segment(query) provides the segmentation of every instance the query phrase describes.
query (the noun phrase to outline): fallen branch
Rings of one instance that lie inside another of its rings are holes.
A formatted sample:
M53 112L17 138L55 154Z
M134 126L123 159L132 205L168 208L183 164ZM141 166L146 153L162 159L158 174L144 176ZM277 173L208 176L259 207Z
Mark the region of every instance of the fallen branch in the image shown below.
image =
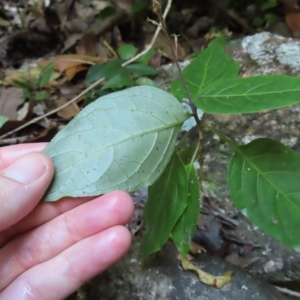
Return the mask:
M298 298L300 298L300 293L292 290L286 289L288 288L284 288L277 286L275 286L277 290L279 290L281 293L286 294L293 297Z

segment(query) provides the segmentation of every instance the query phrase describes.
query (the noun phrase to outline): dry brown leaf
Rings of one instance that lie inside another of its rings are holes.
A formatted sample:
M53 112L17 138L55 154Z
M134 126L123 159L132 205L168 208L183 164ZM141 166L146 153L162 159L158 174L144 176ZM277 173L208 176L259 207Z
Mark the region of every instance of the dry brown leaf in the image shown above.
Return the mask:
M55 57L49 59L38 61L38 65L42 67L47 65L50 63L54 63L55 65L55 70L59 71L59 72L63 73L70 68L74 67L75 66L86 64L103 63L107 62L107 58L98 57L94 57L82 55L72 54L68 54L64 55L59 55Z
M194 258L191 254L187 254L186 259L189 261L194 260ZM176 256L176 258L180 261L181 261L183 257L182 256L182 255L178 253Z
M0 114L3 115L7 116L10 120L16 120L17 118L17 113L18 115L17 109L24 101L22 89L15 87L10 87L5 89L3 88L1 92L0 101Z
M279 2L281 2L284 6L285 11L288 12L295 11L293 10L299 9L298 2L297 0L279 0Z
M77 54L95 57L101 57L104 59L108 60L110 53L108 49L102 45L101 41L100 40L95 34L88 32L82 36L78 46L77 45L76 50Z
M61 95L65 96L70 99L79 94L82 90L86 88L86 84L85 86L84 82L82 82L75 85L69 83L65 83L61 85L58 87L61 94Z
M300 12L297 12L293 13L288 13L286 16L286 22L289 28L292 32L294 34L298 35L300 32Z
M149 60L148 65L155 69L156 69L161 66L162 59L162 55L158 51L154 53Z
M11 85L16 86L16 84L12 81L16 80L28 83L32 83L34 79L40 78L39 77L42 71L42 67L30 67L26 70L21 69L7 75L4 79L3 83L6 85ZM53 72L51 75L50 82L46 85L49 87L53 85L55 85L55 80L61 76L61 74L57 72Z
M77 104L78 103L71 103L71 104L60 110L57 113L59 116L65 119L69 119L73 117L77 114L78 114L80 110ZM55 101L56 106L59 107L67 103L68 101L65 97L61 97L56 100Z
M170 59L173 59L173 54L168 41L164 33L160 32L154 44L153 48L156 50L160 50L163 56L164 56ZM177 58L181 61L185 59L186 55L184 48L179 44L172 41L172 47L176 50L177 54ZM149 33L147 36L146 40L146 44L150 43L153 37L153 33Z
M197 244L198 243L191 242L189 249L189 252L195 255L197 254L204 253L202 252L206 253L206 249L203 247Z
M17 118L15 119L19 120L23 120L27 117L30 107L29 103L27 102L25 102L21 108L17 111Z
M74 66L66 70L65 73L68 80L71 81L77 73L78 73L87 69L88 67L85 65L77 65L75 66Z
M64 24L69 15L69 14L71 11L72 5L74 4L74 0L65 0L63 1L52 1L53 3L51 4L53 8L57 13L59 17L62 24Z
M76 44L77 44L78 41L82 38L83 34L81 33L75 33L66 38L66 40L64 42L64 46L62 50L61 51L62 54L66 52ZM78 54L80 54L79 52Z
M192 271L196 272L198 276L200 281L205 284L211 286L218 288L221 288L230 282L233 272L229 271L227 272L222 276L214 276L201 270L201 269L197 267L185 258L182 258L181 263L184 270Z
M97 53L97 48L99 40L96 36L92 33L87 32L82 36L80 41L76 49L77 54L82 55L86 55L94 57L98 56Z

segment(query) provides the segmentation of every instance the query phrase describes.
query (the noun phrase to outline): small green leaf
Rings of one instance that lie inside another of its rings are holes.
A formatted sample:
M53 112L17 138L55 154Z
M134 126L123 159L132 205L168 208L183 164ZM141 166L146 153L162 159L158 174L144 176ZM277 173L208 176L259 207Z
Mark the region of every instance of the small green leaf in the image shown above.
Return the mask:
M181 105L174 97L163 90L147 86L140 86L131 88L104 96L91 103L72 119L67 126L56 135L43 151L47 155L51 158L55 167L55 175L44 199L54 201L66 196L74 197L93 196L106 193L113 190L118 189L130 192L152 184L164 170L174 150L177 135L187 116Z
M38 93L37 94L35 98L35 100L40 101L40 100L44 100L47 96L47 91L42 91Z
M183 257L186 257L189 251L189 247L196 229L197 222L199 217L200 209L200 197L198 180L196 176L196 173L193 162L186 166L187 176L188 190L186 195L187 201L187 205L184 211L177 222L172 231L172 237L177 248L180 253Z
M109 79L106 84L103 85L102 90L109 89L109 88L114 89L118 89L132 85L133 85L133 80L127 76L123 74L119 74Z
M194 104L199 108L208 113L233 114L257 112L270 109L276 109L295 104L300 102L299 94L300 90L300 78L286 75L264 75L246 78L232 78L219 80L210 84L201 91L198 97L194 99Z
M93 64L89 69L86 76L85 82L88 84L89 84L93 83L97 81L101 78L103 78L104 77L100 77L99 74L101 75L102 71L104 67L104 65L102 64Z
M31 97L31 91L27 89L22 89L22 91L23 95L22 95L24 99L27 99Z
M224 8L228 8L229 4L230 6L231 1L229 0L217 0L217 1L219 4L220 5Z
M0 115L0 127L1 129L4 125L9 119L8 117L4 115Z
M153 185L149 187L148 194L148 199L145 206L144 213L144 219L146 227L146 231L143 237L141 248L142 256L142 260L146 259L149 255L157 251L159 251L168 239L174 226L187 206L187 175L185 167L175 151L165 170L159 178Z
M142 85L146 85L151 86L158 87L157 83L151 79L150 79L146 77L142 77L138 78L135 82L136 84L141 86Z
M130 44L122 44L118 49L118 53L123 60L127 60L135 56L137 52L137 48Z
M206 49L198 55L198 57L191 62L183 71L183 75L186 81L188 89L192 99L193 99L199 95L201 90L202 90L210 83L214 83L218 79L230 78L234 78L238 75L239 68L237 63L231 60L229 56L223 52L222 48L217 43L215 46L211 46ZM171 83L171 91L174 96L180 101L187 96L183 85L181 79L179 79Z
M55 66L53 62L52 62L47 65L48 66L43 67L39 77L38 79L38 83L39 87L44 87L49 83L54 72L54 66Z
M104 78L108 80L113 77L119 74L124 74L125 72L124 68L122 66L122 60L112 60L104 65L98 64L91 66L87 73L85 81L89 84L97 81L102 78Z
M231 196L233 201L239 210L252 222L266 232L288 246L300 252L300 237L299 233L300 223L300 156L294 151L280 143L274 140L261 138L253 141L245 146L239 146L232 142L229 142L231 146L236 152L230 163L228 177L228 183Z
M154 49L151 48L151 49L146 52L143 56L138 59L138 62L141 63L145 64L147 65L150 59L153 55L155 53Z
M34 88L35 87L31 84L27 82L16 79L12 79L12 82L16 85L23 89L29 90L33 90Z
M133 15L135 15L139 17L143 12L147 13L147 9L149 5L149 3L147 2L139 1L141 2L136 2L131 4L130 14Z
M97 99L110 93L109 91L103 90L99 87L98 87L94 89L89 91L89 92L85 94L84 102L84 106L86 106L91 103Z
M98 19L103 20L104 20L116 14L116 8L111 6L108 6L101 10L101 11L98 16Z
M134 63L136 64L131 64L124 67L129 73L142 76L151 75L157 75L158 73L158 71L151 67L145 64L141 63Z
M265 0L260 6L260 8L262 11L267 10L271 8L276 7L278 4L277 0Z
M252 23L253 26L259 26L263 25L264 21L261 17L257 16L253 18Z

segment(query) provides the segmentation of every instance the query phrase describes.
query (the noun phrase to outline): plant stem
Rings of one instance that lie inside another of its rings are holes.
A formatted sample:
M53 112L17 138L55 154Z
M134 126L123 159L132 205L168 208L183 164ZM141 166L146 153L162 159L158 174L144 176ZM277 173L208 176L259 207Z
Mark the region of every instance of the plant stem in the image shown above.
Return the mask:
M199 138L199 153L198 160L200 165L199 184L200 188L203 189L204 171L204 149L203 126L203 121L200 120L197 113L197 109L193 102L185 80L180 66L178 60L177 54L172 44L172 41L168 32L165 20L161 12L161 6L159 2L155 0L152 0L153 6L153 10L158 17L162 27L162 31L163 31L167 39L170 48L172 53L173 59L176 65L187 96L192 112L192 114L196 122L198 130Z
M178 147L176 148L180 148L181 147L183 143L192 132L195 128L194 126L193 128L191 128L188 132L187 130L179 141L176 146Z

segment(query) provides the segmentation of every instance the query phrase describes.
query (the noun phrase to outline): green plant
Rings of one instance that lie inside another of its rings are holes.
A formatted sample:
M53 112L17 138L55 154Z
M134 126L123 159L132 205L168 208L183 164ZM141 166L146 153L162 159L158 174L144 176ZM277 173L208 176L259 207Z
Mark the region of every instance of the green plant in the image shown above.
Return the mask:
M36 76L30 74L30 72L23 72L25 73L20 75L20 79L13 79L14 84L18 86L22 89L24 98L28 98L32 97L36 100L44 100L47 96L47 90L44 89L50 82L54 73L54 63L50 63L44 67L40 69L38 69L38 75ZM27 80L29 76L30 80Z
M118 53L121 59L116 59L108 62L105 64L96 64L91 67L88 72L85 80L87 84L93 83L97 81L102 78L105 78L107 81L102 87L97 89L99 94L100 89L101 91L108 90L109 92L119 90L136 84L139 85L155 85L153 81L149 78L145 79L144 76L152 76L157 74L157 71L151 67L147 65L150 58L154 51L148 51L144 56L140 58L138 62L130 64L124 67L121 66L126 60L130 59L136 55L137 49L133 45L127 44L123 44L118 49ZM91 95L87 95L87 102L91 102Z
M209 47L198 55L182 72L190 98L191 114L185 113L180 102L186 95L185 84L180 80L172 82L171 89L173 96L157 88L148 86L135 87L109 94L92 103L78 114L50 143L43 151L52 159L56 169L56 175L45 197L45 201L55 201L64 196L78 197L96 195L115 189L133 191L145 186L149 186L149 198L145 207L144 217L147 228L142 245L143 258L159 250L171 235L180 253L185 257L194 232L199 212L199 186L195 171L194 162L201 157L201 143L196 142L186 149L182 149L182 142L176 143L176 139L182 125L190 117L194 118L196 130L201 131L206 127L230 145L235 153L229 165L228 184L231 196L235 204L253 223L291 248L299 250L300 238L298 230L300 224L299 209L300 156L290 149L277 141L265 138L255 140L246 145L239 145L213 128L208 127L205 123L205 118L199 119L195 108L201 109L204 113L235 114L257 112L268 109L276 109L300 102L299 98L300 78L282 75L266 75L247 78L237 78L239 67L223 51L224 40L215 40Z

